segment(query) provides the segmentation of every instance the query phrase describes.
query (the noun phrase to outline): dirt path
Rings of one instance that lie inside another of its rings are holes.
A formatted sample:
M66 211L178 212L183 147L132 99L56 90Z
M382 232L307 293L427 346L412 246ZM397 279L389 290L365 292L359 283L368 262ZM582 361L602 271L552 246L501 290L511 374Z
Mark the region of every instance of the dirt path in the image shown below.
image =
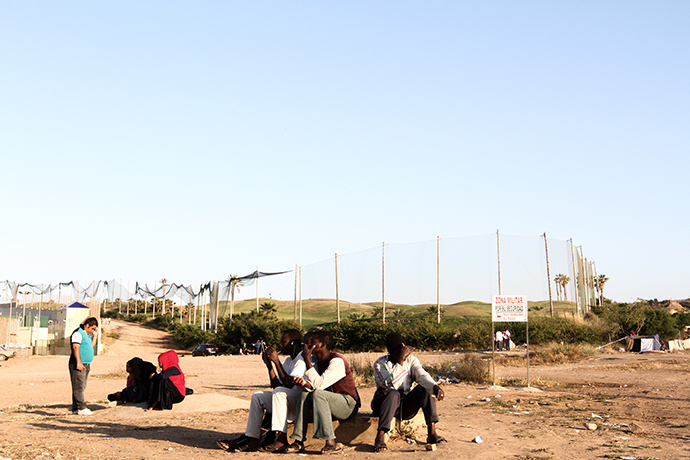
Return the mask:
M375 455L368 444L348 448L342 456L366 459L387 457L397 460L417 458L510 459L528 460L621 458L672 459L690 458L690 389L690 354L603 354L583 363L560 366L533 366L529 376L542 391L461 384L446 386L446 399L438 404L440 419L438 429L450 442L434 452L426 452L422 446L398 441L390 443L391 452ZM89 405L96 413L88 418L69 415L70 390L66 357L30 357L0 363L0 380L6 388L0 395L0 458L5 459L184 459L217 459L229 456L215 447L215 439L243 433L246 421L246 404L252 392L267 388L266 371L257 356L191 357L187 352L181 356L181 366L195 394L169 412L146 412L135 406L108 407L106 396L124 385L124 363L134 355L151 360L172 345L167 334L135 325L113 321L105 330L119 333L119 338L94 360L86 394ZM504 379L525 378L525 368L497 368L497 374ZM454 354L445 355L418 353L422 363L457 358ZM365 413L375 389L360 388ZM270 454L254 453L241 456L270 458ZM320 443L311 443L309 455L319 450ZM373 360L375 356L358 355L355 359ZM471 442L478 435L484 443Z
M115 334L119 337L113 343L106 346L101 355L120 356L141 356L139 355L156 356L165 351L172 349L177 349L177 346L169 334L162 331L137 325L123 321L111 320L109 324L104 325L104 335L103 339L105 343L112 342L108 335Z

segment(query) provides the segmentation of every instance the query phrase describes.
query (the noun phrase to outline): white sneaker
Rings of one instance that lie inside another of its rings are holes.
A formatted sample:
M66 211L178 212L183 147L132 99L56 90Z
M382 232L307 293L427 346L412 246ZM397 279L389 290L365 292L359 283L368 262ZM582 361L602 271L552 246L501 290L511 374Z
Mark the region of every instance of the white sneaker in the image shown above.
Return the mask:
M79 415L92 415L93 413L94 412L87 408L77 411L78 416Z

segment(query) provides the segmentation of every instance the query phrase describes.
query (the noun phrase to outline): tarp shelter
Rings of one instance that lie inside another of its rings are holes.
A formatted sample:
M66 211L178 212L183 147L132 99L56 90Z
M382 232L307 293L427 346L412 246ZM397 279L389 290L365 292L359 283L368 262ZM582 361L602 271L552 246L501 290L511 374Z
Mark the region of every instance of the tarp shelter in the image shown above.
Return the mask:
M637 352L641 353L650 351L661 350L662 348L662 344L657 333L654 335L643 336L633 335L626 337L626 351Z
M690 339L680 340L676 339L678 340L670 340L668 343L668 350L670 351L685 350L690 350Z

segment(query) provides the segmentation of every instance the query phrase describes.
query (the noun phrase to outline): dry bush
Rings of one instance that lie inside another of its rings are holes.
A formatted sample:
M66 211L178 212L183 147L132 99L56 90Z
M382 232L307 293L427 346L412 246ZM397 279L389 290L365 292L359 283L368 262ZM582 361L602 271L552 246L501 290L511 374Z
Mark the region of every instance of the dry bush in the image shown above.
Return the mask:
M530 364L562 364L579 362L589 358L596 353L596 347L589 344L573 344L549 343L543 345L535 346L530 349ZM496 364L503 366L522 366L526 365L526 355L522 354L501 355L496 357Z
M555 386L559 386L560 384L554 381L549 380L542 376L536 376L530 378L530 386L533 387L546 388L550 388ZM528 382L527 383L527 378L502 378L497 382L500 386L507 387L526 387Z
M356 386L373 386L375 383L373 364L369 358L365 358L358 356L349 358L350 367L355 381Z
M453 360L442 361L434 365L425 366L426 370L437 380L446 380L450 383L468 382L469 383L484 383L489 381L489 368L488 361L483 359L479 355L467 353L459 360L451 361Z

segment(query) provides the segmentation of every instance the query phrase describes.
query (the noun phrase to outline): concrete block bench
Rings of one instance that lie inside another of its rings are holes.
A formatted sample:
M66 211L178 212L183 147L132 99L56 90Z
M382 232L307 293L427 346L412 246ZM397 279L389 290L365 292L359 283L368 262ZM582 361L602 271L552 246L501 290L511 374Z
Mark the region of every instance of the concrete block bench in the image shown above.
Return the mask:
M379 419L370 413L359 413L356 417L343 421L335 420L333 423L337 441L349 446L369 445L373 446L377 432ZM390 439L402 438L410 436L414 436L418 429L425 426L424 415L420 412L412 419L400 422L396 419L393 420L389 434ZM310 423L307 435L307 446L321 448L323 444L316 444L323 441L313 439L313 425Z

